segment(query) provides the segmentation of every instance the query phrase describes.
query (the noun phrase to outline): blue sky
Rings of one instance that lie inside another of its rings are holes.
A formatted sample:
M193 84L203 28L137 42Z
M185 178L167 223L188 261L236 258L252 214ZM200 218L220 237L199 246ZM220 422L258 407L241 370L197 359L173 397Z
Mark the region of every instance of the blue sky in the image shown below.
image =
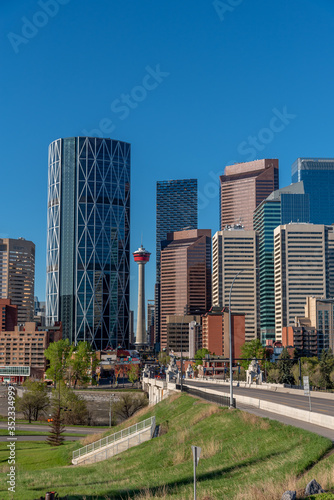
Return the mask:
M333 157L334 4L332 0L195 0L159 0L18 0L11 2L7 0L0 5L1 31L1 156L0 237L24 237L36 243L36 272L35 293L43 301L45 296L47 176L47 152L49 143L57 138L82 135L100 135L130 142L132 146L131 251L137 250L143 233L143 244L152 254L150 263L146 265L146 299L154 298L155 260L155 188L157 180L181 178L199 178L199 227L218 230L218 176L227 164L258 158L280 158L280 187L290 184L290 166L298 156ZM137 270L133 262L131 270L131 308L137 309Z

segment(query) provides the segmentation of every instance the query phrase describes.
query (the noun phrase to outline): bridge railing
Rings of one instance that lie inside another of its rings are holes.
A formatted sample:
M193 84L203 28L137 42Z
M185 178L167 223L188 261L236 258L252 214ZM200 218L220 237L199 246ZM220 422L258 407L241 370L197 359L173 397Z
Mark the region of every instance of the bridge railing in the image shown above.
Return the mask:
M154 431L155 425L155 416L149 418L131 426L121 431L115 433L92 443L81 448L77 450L73 451L73 459L76 459L82 456L116 442L122 439L145 429L151 427L151 435Z
M208 393L185 385L183 383L182 391L191 394L191 395L201 397L201 398L211 402L216 403L222 406L226 406L229 407L230 405L230 397L221 395ZM180 384L176 384L176 388L177 390L181 390L181 388ZM234 397L233 400L233 407L236 408L236 401Z

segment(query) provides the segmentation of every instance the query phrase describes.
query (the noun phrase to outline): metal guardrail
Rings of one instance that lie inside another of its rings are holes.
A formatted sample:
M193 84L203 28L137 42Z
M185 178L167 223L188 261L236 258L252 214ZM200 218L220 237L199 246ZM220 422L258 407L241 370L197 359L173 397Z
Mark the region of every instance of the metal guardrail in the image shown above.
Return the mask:
M151 435L154 431L155 425L155 416L154 416L131 426L123 430L101 439L83 447L77 450L73 451L73 460L99 449L116 442L123 438L127 437L137 432L145 429L151 427Z
M183 384L182 392L186 392L191 395L201 397L201 398L211 402L219 404L221 406L225 406L229 407L230 405L230 397L228 396L219 395L213 394L196 389L190 387ZM236 400L237 399L233 398L233 407L236 408ZM180 384L176 384L176 389L180 391L181 387Z

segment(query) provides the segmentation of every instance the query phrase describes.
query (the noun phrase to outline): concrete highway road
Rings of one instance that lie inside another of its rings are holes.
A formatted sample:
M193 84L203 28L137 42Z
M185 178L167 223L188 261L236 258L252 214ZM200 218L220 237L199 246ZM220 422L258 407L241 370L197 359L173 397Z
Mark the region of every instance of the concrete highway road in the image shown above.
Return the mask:
M297 407L309 411L309 404L308 397L304 396L297 396L293 394L281 393L260 389L241 388L233 387L234 394L237 394L273 402L292 407ZM258 416L275 420L287 425L290 425L310 431L330 439L334 444L334 430L289 417L281 415L241 403L237 403L237 408L243 411L254 414ZM334 415L334 395L332 400L322 399L317 397L312 399L312 393L311 395L312 411L323 413L330 415ZM222 392L222 395L229 395L229 386L203 382L199 383L187 380L185 384L198 389L203 388L211 388L216 390Z
M233 388L234 395L238 395L256 398L267 401L309 411L309 399L307 396L271 391L263 389L247 388L234 387ZM312 398L312 391L311 394L311 403L313 412L334 416L334 393L332 400L317 397ZM197 383L193 381L186 380L185 385L193 386L199 389L201 388L210 388L222 392L223 395L229 395L229 386L227 385L214 384L209 382L203 382Z

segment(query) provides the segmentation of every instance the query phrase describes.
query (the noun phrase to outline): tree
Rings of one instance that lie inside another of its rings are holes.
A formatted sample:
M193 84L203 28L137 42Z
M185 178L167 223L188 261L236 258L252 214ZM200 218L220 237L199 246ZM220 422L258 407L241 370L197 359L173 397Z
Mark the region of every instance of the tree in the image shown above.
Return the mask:
M122 364L118 364L114 365L114 376L115 374L116 386L118 383L118 378L121 374L122 375L124 379L124 365Z
M330 374L330 379L333 385L334 385L334 369Z
M299 363L295 363L292 368L291 372L293 376L294 380L294 384L299 386L300 385L299 376Z
M139 378L139 365L137 365L131 364L128 371L128 380L132 383L132 387Z
M141 394L125 393L121 394L119 400L113 404L113 412L116 416L122 420L128 419L135 413L141 409L147 406L149 402L146 394Z
M63 424L61 416L61 406L56 404L52 413L52 420L50 426L51 428L48 436L47 437L46 442L51 446L58 446L62 444L64 440L63 434L65 430L65 426Z
M241 347L241 357L246 361L241 361L241 366L246 370L248 369L250 362L253 358L260 359L260 360L266 358L266 349L262 345L260 339L254 339L244 343Z
M319 366L320 370L320 386L325 388L325 390L332 387L332 383L331 380L330 375L334 368L334 359L333 354L331 349L323 349L321 354Z
M98 364L98 360L96 354L92 349L88 342L81 341L75 346L71 346L71 347L67 363L67 376L71 385L71 380L74 380L74 389L78 382L83 385L86 385L91 380L92 374Z
M37 421L40 414L43 413L50 404L50 400L48 396L47 389L46 385L42 382L38 381L32 381L28 380L23 384L27 391L23 393L23 397L17 399L17 409L22 412L30 424L32 420Z
M209 355L212 353L206 348L202 348L197 351L195 355L195 366L203 365L203 360L205 357L205 355Z
M67 425L90 425L91 421L91 416L88 409L86 401L74 392L74 390L68 387L63 383L61 383L60 389L60 397L57 394L57 390L54 391L54 400L56 401L60 399L60 406L62 410L61 414L63 423Z
M63 380L66 369L67 362L69 358L71 347L68 339L50 343L49 347L44 352L45 357L49 362L50 366L46 371L46 376L51 379L52 379L56 388L57 381Z
M158 360L161 365L167 366L170 362L170 357L165 351L161 351L158 356Z
M314 387L321 389L320 388L322 384L322 377L320 368L319 363L314 369L310 375L310 378L309 378L311 386Z
M279 371L275 363L270 363L269 367L267 369L267 382L272 383L279 383L279 380L280 376Z
M65 384L63 381L59 380L57 389L54 389L53 391L51 403L52 408L50 428L49 434L46 441L50 446L58 446L62 444L64 440L63 432L65 431L65 427L63 423L62 418L61 410L63 409L61 405L61 398L62 390L64 390Z
M278 363L279 379L279 383L284 384L293 384L294 380L294 378L291 371L293 362L292 361L288 352L287 348L284 348L279 358Z

